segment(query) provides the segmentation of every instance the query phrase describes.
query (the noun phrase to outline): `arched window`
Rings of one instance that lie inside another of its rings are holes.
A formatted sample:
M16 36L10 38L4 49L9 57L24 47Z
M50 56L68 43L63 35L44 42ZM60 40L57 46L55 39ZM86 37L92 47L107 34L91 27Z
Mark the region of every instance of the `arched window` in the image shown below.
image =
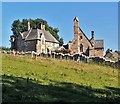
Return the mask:
M80 44L80 52L83 52L83 46L84 45Z

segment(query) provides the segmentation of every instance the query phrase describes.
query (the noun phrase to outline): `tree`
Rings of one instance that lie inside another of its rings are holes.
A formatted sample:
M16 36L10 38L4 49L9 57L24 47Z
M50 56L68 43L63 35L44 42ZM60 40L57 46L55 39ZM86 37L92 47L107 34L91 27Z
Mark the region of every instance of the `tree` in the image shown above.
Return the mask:
M59 43L59 44L61 47L64 43L63 38L60 38Z
M106 51L106 54L113 51L111 50L113 49L108 48Z
M47 21L46 21L42 19L36 18L38 19L32 20L34 19L23 19L21 22L19 19L14 21L12 25L12 29L10 30L12 30L14 35L17 37L19 33L19 32L23 32L28 30L28 20L30 23L31 28L35 29L40 28L40 24L44 24L45 26L45 30L49 31L56 39L57 40L60 42L60 45L63 45L64 41L63 43L63 38L60 38L58 34L59 30L58 28L54 28L48 25Z
M17 36L19 34L20 30L21 23L19 19L17 20L15 20L12 25L12 29L10 30L12 30L14 35Z
M0 46L0 50L2 50L9 51L10 49L10 48L2 46L1 48Z
M41 19L38 18L34 20L34 22L36 26L36 28L40 28L40 24L42 24L46 25L47 23L48 22L42 19Z
M28 27L27 23L28 25L28 20L27 19L23 19L20 26L20 32L22 32L27 31Z

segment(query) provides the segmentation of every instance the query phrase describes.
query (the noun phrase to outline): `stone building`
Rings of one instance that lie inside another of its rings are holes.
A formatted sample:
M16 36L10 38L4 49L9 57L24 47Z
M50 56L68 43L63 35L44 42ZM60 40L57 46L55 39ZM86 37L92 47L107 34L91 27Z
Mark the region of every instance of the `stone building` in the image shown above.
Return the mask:
M76 53L80 54L84 54L88 56L103 56L104 50L104 41L102 40L95 40L94 37L94 31L91 31L91 35L92 35L91 39L88 39L88 37L86 35L79 26L79 22L78 17L75 17L74 20L74 38L73 40L68 42L68 48L71 52L71 54L76 54Z
M113 51L110 51L106 52L106 53L104 57L115 61L120 59L120 51L116 51L112 52Z
M24 33L19 33L17 37L16 38L13 34L10 38L12 39L10 39L11 43L11 47L12 51L13 49L20 52L22 51L25 52L29 52L34 51L38 53L46 53L50 52L58 47L59 47L59 42L54 38L50 32L45 30L45 25L41 24L40 23L40 28L38 29L34 29L30 28L30 24L28 21L28 31L22 32Z

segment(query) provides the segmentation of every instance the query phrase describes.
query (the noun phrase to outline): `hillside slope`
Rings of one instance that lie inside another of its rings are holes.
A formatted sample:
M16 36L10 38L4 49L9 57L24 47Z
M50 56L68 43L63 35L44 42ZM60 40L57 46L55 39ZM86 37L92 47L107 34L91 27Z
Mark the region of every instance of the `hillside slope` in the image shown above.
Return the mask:
M50 102L59 101L57 102L66 101L70 102L93 101L116 101L120 98L120 94L118 86L118 69L116 69L106 66L99 66L95 64L87 64L70 61L53 59L40 57L35 60L28 56L19 56L7 55L3 54L2 57L2 73L3 87L2 92L3 90L3 101L31 101L36 102L34 101Z

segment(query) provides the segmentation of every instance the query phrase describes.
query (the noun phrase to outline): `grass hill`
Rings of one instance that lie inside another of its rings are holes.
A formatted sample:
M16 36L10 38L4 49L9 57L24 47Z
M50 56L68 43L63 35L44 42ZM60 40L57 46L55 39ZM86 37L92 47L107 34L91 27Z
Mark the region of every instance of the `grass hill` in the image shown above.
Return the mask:
M120 101L119 98L120 98L120 94L118 86L118 69L113 68L106 66L101 66L93 63L91 64L78 63L78 62L62 60L47 58L42 57L38 57L37 60L33 59L29 56L16 56L4 54L2 56L2 81L3 81L2 85L3 98L3 102L8 101L6 102L14 101L19 102L17 101L35 102L39 101L40 102L84 102L89 101L87 102L94 101L96 102L101 101Z

